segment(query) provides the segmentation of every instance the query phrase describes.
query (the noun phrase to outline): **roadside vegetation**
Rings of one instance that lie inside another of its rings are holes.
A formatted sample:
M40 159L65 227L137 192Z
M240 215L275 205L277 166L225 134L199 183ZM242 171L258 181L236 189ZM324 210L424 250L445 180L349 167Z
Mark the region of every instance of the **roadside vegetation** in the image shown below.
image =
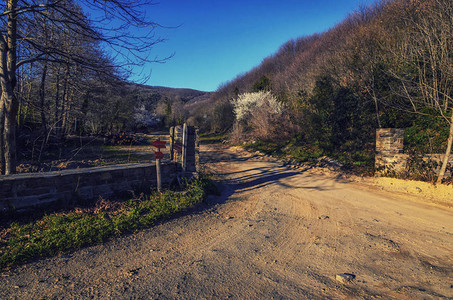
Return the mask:
M227 141L229 137L228 138L228 134L224 133L220 134L216 133L205 133L200 135L200 142L204 144L209 144L222 143Z
M125 201L110 201L102 198L94 207L76 208L63 212L48 214L30 221L17 221L0 225L0 264L0 269L4 269L40 258L64 254L84 247L101 243L107 241L113 237L150 227L158 221L167 218L176 213L181 212L202 202L208 193L217 193L216 188L207 175L201 174L199 178L186 183L181 192L168 190L161 193L155 192L144 194Z

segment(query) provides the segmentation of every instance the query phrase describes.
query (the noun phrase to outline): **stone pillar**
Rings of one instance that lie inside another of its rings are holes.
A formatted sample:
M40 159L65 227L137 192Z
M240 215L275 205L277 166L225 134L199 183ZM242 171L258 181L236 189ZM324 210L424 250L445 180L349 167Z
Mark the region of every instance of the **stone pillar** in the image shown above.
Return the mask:
M173 161L180 163L182 163L182 153L183 152L178 149L182 149L183 143L183 126L178 125L174 127L174 138L172 147L173 149Z
M171 130L170 137L170 151L174 150L173 151L173 160L179 164L181 168L184 173L196 173L199 160L199 149L198 129L192 126L187 126L185 123L184 126L176 126ZM174 134L174 138L172 138L172 131ZM177 150L179 149L183 151Z
M404 140L404 129L388 128L382 128L376 130L376 143L375 162L376 174L382 174L388 172L393 172L398 173L404 171L406 168L408 155L403 154Z
M184 126L185 130L184 139L183 159L184 157L183 167L183 171L189 173L193 173L197 171L197 154L198 150L197 143L197 131L195 127L191 126Z

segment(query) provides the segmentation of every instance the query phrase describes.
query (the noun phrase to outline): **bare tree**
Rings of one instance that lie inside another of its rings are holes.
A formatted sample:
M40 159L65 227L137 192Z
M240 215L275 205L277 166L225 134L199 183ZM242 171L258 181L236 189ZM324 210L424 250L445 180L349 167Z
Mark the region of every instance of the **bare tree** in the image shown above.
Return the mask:
M95 56L88 56L83 53L71 51L72 47L63 47L64 39L58 39L53 43L49 43L47 39L41 39L34 34L33 29L41 19L48 23L53 35L73 36L82 37L88 42L110 47L116 63L110 67L122 67L124 72L128 72L127 66L136 65L142 65L146 62L155 61L150 55L151 47L162 40L155 37L153 30L160 25L146 19L143 7L154 3L146 0L107 0L102 2L86 0L80 1L80 5L71 0L6 0L0 7L0 84L2 93L0 100L0 121L4 120L1 124L2 149L4 161L3 171L7 174L15 173L16 163L16 122L19 104L16 93L17 77L17 70L23 65L38 61L46 61L64 63L68 66L77 63L93 70L101 71L106 65ZM84 15L81 6L93 11L97 11L101 17L90 20ZM18 47L29 50L22 56L18 57ZM42 83L45 84L47 70L43 68ZM70 76L70 68L67 68L65 75ZM66 88L65 93L69 92Z
M394 62L389 70L390 74L400 83L396 86L392 86L393 90L404 102L399 104L402 108L407 107L417 113L424 113L423 109L428 108L444 119L449 128L449 132L446 149L441 168L438 176L437 183L441 183L448 164L453 142L453 63L453 3L449 0L432 0L428 1L414 0L405 0L395 3L391 3L389 8L398 12L398 20L392 20L392 24L398 24L397 30L393 30L394 35L387 47L390 59ZM399 18L402 12L404 18Z

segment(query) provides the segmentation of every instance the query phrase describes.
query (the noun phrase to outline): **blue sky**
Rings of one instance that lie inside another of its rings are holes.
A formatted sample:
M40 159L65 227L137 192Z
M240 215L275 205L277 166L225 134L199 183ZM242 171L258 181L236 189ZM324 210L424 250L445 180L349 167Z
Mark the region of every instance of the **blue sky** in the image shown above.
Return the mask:
M162 64L153 63L146 68L152 70L151 77L145 84L155 86L163 86L179 88L190 88L207 91L215 91L220 84L230 80L258 65L266 57L276 52L280 46L289 39L324 31L332 27L360 6L372 4L375 0L319 0L315 1L295 0L245 0L241 1L231 0L162 0L157 4L148 8L147 17L165 26L181 26L173 29L158 29L156 35L167 39L164 43L156 44L152 51L153 55L162 58L174 53L174 57ZM131 81L139 80L139 75L130 77Z

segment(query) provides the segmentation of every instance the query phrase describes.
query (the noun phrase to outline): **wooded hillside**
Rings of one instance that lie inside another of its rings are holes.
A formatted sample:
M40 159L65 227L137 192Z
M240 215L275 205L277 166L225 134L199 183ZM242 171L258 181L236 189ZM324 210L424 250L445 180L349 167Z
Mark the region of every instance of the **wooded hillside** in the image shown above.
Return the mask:
M287 42L274 54L264 59L260 65L220 87L211 97L216 106L210 113L200 112L197 124L207 131L231 131L232 138L239 142L254 142L255 147L290 155L301 160L310 160L326 155L337 158L347 165L364 170L373 168L375 128L384 127L406 128L405 146L415 159L419 153L450 153L453 135L453 3L449 0L390 0L381 1L370 7L360 9L326 32L298 38ZM425 178L429 177L420 164L415 164L411 172ZM278 110L270 104L276 98L279 104ZM237 116L244 114L245 108L249 117L241 119ZM445 160L441 174L448 165Z

